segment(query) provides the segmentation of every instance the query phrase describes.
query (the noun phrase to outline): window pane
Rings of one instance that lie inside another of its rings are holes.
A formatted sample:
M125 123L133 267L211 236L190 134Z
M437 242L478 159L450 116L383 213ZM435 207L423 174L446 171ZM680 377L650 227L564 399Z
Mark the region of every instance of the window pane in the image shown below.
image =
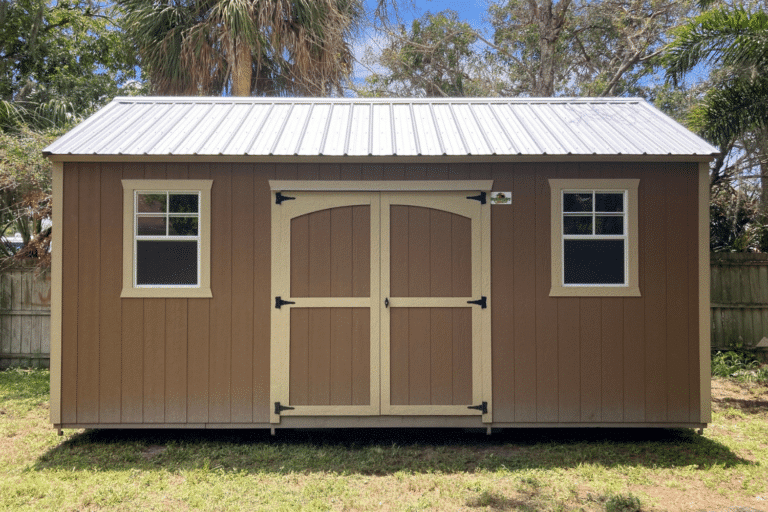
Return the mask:
M564 240L564 284L624 284L624 240Z
M596 216L595 224L596 234L619 235L623 235L623 226L624 216Z
M137 285L197 285L197 241L137 241L137 253L136 257L137 269Z
M198 217L184 217L170 217L169 234L173 236L197 236L198 232Z
M137 234L141 236L142 235L156 236L157 235L166 236L166 217L137 216Z
M166 205L167 197L165 193L158 194L138 194L138 212L155 213L166 213Z
M563 199L563 212L592 212L592 193L565 193Z
M623 194L619 193L595 193L595 211L600 212L623 212Z
M170 194L170 213L198 213L198 194Z
M564 216L564 234L571 234L592 235L592 216Z

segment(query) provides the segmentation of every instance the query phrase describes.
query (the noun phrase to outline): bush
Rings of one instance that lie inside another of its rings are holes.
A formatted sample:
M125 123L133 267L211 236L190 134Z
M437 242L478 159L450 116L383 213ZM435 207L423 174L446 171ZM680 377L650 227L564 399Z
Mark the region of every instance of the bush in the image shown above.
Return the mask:
M625 495L615 495L610 497L606 502L606 512L641 512L642 506L640 499L632 494Z
M760 363L752 352L742 351L739 352L735 351L722 352L718 351L713 355L711 364L712 372L712 376L716 377L731 378L748 381L768 381L768 367L762 368Z

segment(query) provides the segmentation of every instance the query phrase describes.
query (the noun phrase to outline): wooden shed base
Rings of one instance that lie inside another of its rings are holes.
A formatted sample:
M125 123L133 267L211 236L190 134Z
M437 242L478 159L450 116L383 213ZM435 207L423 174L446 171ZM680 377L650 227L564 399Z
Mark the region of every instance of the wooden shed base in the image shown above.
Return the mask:
M510 428L681 428L702 429L707 427L707 423L682 422L612 423L604 422L582 423L556 423L552 422L532 423L515 423L503 422L483 424L474 418L405 417L369 418L341 417L326 418L284 418L281 424L259 423L146 423L74 424L54 424L55 429L214 429L305 429L328 428L450 428L491 429Z

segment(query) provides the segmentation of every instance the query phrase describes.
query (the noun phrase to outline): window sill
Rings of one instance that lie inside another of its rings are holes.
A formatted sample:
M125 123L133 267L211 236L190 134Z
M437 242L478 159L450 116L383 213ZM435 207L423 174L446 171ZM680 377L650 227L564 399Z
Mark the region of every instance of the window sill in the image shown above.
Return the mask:
M552 297L641 297L639 287L605 287L601 286L589 287L559 287L551 287L549 296Z
M128 288L122 290L121 298L212 298L212 294L210 288Z

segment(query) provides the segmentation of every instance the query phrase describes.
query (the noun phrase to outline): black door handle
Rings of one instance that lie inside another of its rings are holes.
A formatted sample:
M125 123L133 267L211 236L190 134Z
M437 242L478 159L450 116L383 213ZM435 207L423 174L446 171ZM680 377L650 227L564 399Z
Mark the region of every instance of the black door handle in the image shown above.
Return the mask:
M384 302L385 308L388 308L389 304L389 302L388 297L387 299L386 297Z

